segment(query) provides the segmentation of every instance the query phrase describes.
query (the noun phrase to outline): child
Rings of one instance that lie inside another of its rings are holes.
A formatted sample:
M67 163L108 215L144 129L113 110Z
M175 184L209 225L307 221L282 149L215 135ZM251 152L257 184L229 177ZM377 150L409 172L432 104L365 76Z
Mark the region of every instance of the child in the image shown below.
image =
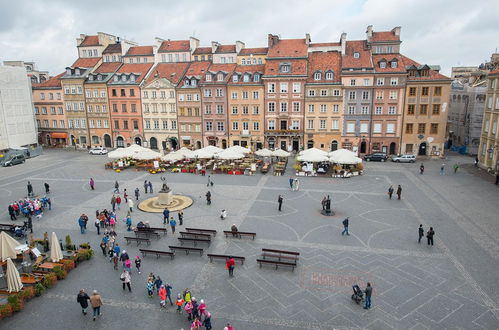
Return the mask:
M161 285L158 292L159 293L160 303L160 307L165 308L166 306L166 295L167 297L166 289L164 285Z
M131 270L132 264L130 259L126 259L124 263L124 265L127 271L130 272L131 272Z
M152 298L153 294L153 288L154 286L152 281L150 280L148 280L147 287L146 285L147 289L149 298Z
M139 275L140 274L141 274L140 270L141 264L141 258L137 255L135 258L135 264Z
M182 306L184 303L185 302L184 299L183 299L181 294L179 293L176 300L177 312L180 313L181 313L181 310Z
M154 282L154 284L156 288L156 290L158 293L159 295L159 290L163 283L160 277L158 276Z
M196 317L191 325L191 330L199 330L202 325L202 324L197 317Z
M192 311L193 307L191 302L190 301L185 304L184 309L188 315L188 320L191 321L192 319Z
M208 330L212 329L211 320L211 313L207 312L206 311L205 317L203 322L203 326Z
M118 256L116 252L114 252L113 255L112 260L114 265L114 269L117 270L118 268L118 260L119 260Z

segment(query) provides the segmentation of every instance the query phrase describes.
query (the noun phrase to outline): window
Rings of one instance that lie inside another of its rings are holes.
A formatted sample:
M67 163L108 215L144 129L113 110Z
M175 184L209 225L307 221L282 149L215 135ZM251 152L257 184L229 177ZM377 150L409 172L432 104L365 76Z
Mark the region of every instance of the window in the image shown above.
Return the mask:
M60 128L65 128L65 124L64 120L60 120Z
M206 122L205 125L206 123L205 127L206 125L206 131L212 131L213 129L213 123L211 122Z
M375 110L375 114L377 115L381 115L382 113L382 106L376 106Z
M435 87L434 90L434 96L441 96L442 92L442 87L438 86L439 87Z
M122 112L127 112L127 109L126 104L122 104Z
M364 86L369 86L370 84L369 79L364 79L363 82L364 82Z
M337 104L333 104L333 113L338 113L339 111L339 105Z
M349 106L348 109L348 114L351 115L355 114L355 106Z
M356 80L355 79L351 79L350 81L350 85L353 86L357 85L356 84Z
M391 78L390 81L390 85L395 86L393 85L398 85L398 78Z
M253 81L255 82L259 82L260 80L260 75L259 74L255 74L253 77Z
M389 109L388 114L392 115L396 114L396 106L389 106Z
M386 68L386 62L382 61L379 63L379 67L383 69Z
M114 125L115 129L119 129L120 128L119 123L119 121L118 120L114 120Z
M330 71L328 72L327 72L325 76L326 80L333 80L334 76L334 73Z
M291 65L289 64L280 64L280 72L283 73L289 73L291 70Z
M410 87L409 90L409 96L416 96L417 88L415 87Z
M155 120L153 121L154 125L154 129L159 129L159 120Z
M321 73L319 72L315 72L314 75L314 80L321 80Z
M419 123L418 126L418 134L423 134L425 133L425 129L426 125L425 123Z
M245 130L249 130L249 123L247 122L243 122L242 125L242 129Z
M422 115L426 115L427 113L427 109L428 105L424 104L423 104L421 105L420 106L420 114Z
M172 120L171 123L172 130L176 130L177 128L177 122L176 120ZM198 131L201 131L196 128L196 131L200 132ZM196 125L196 127L199 126L200 125Z
M299 120L293 120L292 122L291 129L294 130L298 130L299 128Z
M80 120L79 119L75 119L74 122L74 127L76 128L80 128Z
M378 100L382 100L383 98L384 91L383 90L380 90L376 91L376 99Z
M275 120L269 120L268 123L268 129L271 130L275 130Z
M369 100L369 92L367 91L363 91L362 94L362 100Z
M258 115L259 113L259 107L258 105L254 105L253 108L253 113L254 115Z
M205 79L208 83L209 82L212 80L211 74L206 74Z
M320 107L320 112L325 113L327 110L327 105L325 104L321 104Z
M101 128L102 126L102 120L97 120L97 128Z
M232 81L234 82L238 82L238 75L236 74L235 73L232 77Z
M318 128L322 129L326 129L326 121L325 119L321 119L320 122L320 127Z
M232 130L237 130L239 129L238 122L236 121L235 120L232 124Z
M376 83L377 86L381 86L385 84L384 83L385 79L383 78L377 78Z
M269 102L268 105L268 112L275 112L275 102Z
M288 83L280 83L280 92L283 93L287 93L288 91Z
M46 107L42 107L42 114L47 114L47 108Z
M125 91L125 89L121 89L120 92L120 96L124 96L122 97L126 96Z
M314 104L309 104L308 107L308 112L310 113L314 112Z
M395 133L395 124L393 123L387 123L386 129L386 133L392 134Z
M205 105L205 114L211 114L211 106L212 105L209 104Z
M259 99L259 92L257 91L253 91L253 99Z
M85 93L87 98L90 98L91 96L91 91L90 90L86 90L86 92ZM44 99L43 97L41 98ZM43 95L43 93L41 94Z
M280 105L280 111L283 112L287 112L287 108L288 104L287 102L281 102Z
M350 91L349 94L349 99L351 100L355 100L356 98L356 92L354 91Z
M123 127L124 129L128 129L129 128L128 125L128 120L124 120L123 123Z
M422 91L421 95L424 96L428 96L429 94L429 87L422 87Z
M301 91L301 84L298 82L294 82L293 85L293 93L300 93Z
M315 90L309 90L308 93L308 95L313 97L314 95L315 97Z
M117 104L112 104L113 112L118 112L118 109Z
M413 153L413 144L406 144L406 149L405 147L406 153L411 154Z
M255 131L259 131L259 122L253 122L253 130Z
M362 106L361 110L361 114L365 115L368 114L369 114L369 106Z
M221 88L217 88L216 91L216 96L218 97L222 97L223 95L223 90Z
M333 91L333 96L340 96L340 90L336 89L334 90Z
M62 107L58 107L58 114L62 115L63 113L64 115L63 108Z
M242 114L249 114L249 107L246 105L242 107Z
M224 131L224 122L217 122L217 131Z
M408 115L414 115L415 111L415 104L409 104L408 107L408 112L407 110Z
M430 134L438 134L438 123L431 123L430 128Z
M268 87L268 92L271 93L275 93L275 83L269 83L267 87Z
M224 114L224 110L223 105L218 104L217 107L216 113L219 114Z
M355 123L349 123L351 122L347 123L347 133L354 133L355 131Z
M408 123L407 125L406 123L406 134L412 134L413 132L413 125L412 123Z
M61 100L61 93L58 92L56 95L57 95L57 100Z
M314 121L313 119L309 119L307 122L307 129L314 129Z
M332 129L334 130L338 130L339 128L339 120L337 119L333 119L332 122Z
M237 114L238 112L238 107L237 106L233 106L232 109L232 114Z
M236 92L232 92L231 95L232 100L233 99L237 99L238 97L238 93Z
M358 52L354 52L353 55L354 58L360 58L360 53Z
M389 98L391 100L396 100L397 98L397 91L390 91Z
M249 94L247 91L243 91L242 94L242 99L248 99L249 97L248 93Z
M217 76L217 81L223 81L224 79L224 75L222 73L218 73Z
M382 129L382 124L380 123L374 123L373 128L373 133L381 133Z
M84 103L82 102L80 102L79 107L80 111L84 111L85 107L84 109Z
M321 90L321 96L327 96L327 90Z
M243 82L249 82L250 80L250 76L248 74L244 74L243 77Z
M397 68L398 64L398 62L396 61L392 61L390 62L391 68Z
M300 112L300 103L298 102L293 102L293 112Z
M435 115L439 115L440 113L440 104L433 104L432 114Z
M44 127L48 128L49 126L49 121L48 120L44 120L43 123Z
M89 120L89 128L94 128L95 126L95 121L93 120Z
M89 112L93 112L93 106L89 104L87 107L87 111Z
M204 89L204 96L206 97L210 97L212 96L212 92L211 89Z

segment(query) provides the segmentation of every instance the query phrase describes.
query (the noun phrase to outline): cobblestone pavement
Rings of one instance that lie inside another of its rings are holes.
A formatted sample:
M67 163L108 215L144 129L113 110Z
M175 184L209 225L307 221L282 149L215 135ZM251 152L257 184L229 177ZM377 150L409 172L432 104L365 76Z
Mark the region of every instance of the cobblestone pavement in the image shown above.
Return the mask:
M108 208L115 179L132 195L136 187L141 188L141 198L146 198L141 185L145 179L151 180L158 191L161 176L128 170L118 174L104 169L105 157L62 151L48 151L43 155L13 168L0 168L0 202L5 206L0 213L1 222L8 223L7 202L26 195L26 180L32 181L36 193L42 193L44 181L50 183L54 209L35 222L35 237L54 230L61 239L69 233L75 242L90 242L96 250L95 258L84 263L42 297L28 302L24 311L0 323L2 328L25 329L77 329L98 328L189 329L185 316L176 314L173 307L160 311L158 298L147 298L145 283L147 274L152 271L173 285L175 294L189 286L197 299L204 299L212 315L214 329L221 329L228 321L238 329L495 329L499 326L499 281L499 191L497 187L481 179L465 164L457 174L450 173L453 162L472 163L471 157L451 156L445 161L449 173L443 177L438 174L442 161L425 161L425 175L418 174L419 164L367 163L364 176L347 179L333 179L324 177L300 178L300 191L290 191L288 182L289 176L277 177L267 175L243 176L213 175L212 206L206 205L204 198L207 178L190 174L166 174L167 181L176 194L185 194L194 199L194 205L185 210L185 226L228 230L233 223L243 231L256 231L256 240L227 238L219 233L206 251L246 256L246 263L236 266L234 278L229 277L221 260L210 263L206 256L178 253L174 259L149 257L143 258L143 274L132 273L132 293L122 291L118 273L100 253L95 228L91 224L85 236L79 233L77 218L84 211L92 219L96 209ZM256 261L263 247L300 251L300 259L295 270L258 266ZM104 301L103 316L94 323L89 316L82 316L75 297L80 288L100 290ZM368 280L374 285L373 308L366 311L350 299L352 284L359 283L363 288ZM418 224L435 227L436 233L435 247L417 243ZM161 215L133 211L133 222L148 221L155 226L162 226ZM336 216L326 217L320 215L320 200L329 193ZM151 243L151 249L167 249L178 240L169 234ZM403 186L402 200L388 200L386 192L390 184ZM139 252L134 242L127 246L123 239L118 240L133 258ZM118 234L121 239L125 234L123 206L119 213ZM341 236L342 220L350 216L350 236ZM281 193L284 197L282 213L277 210L277 197ZM91 176L96 182L96 191L90 191L87 184ZM228 218L223 222L219 217L220 209L228 209Z

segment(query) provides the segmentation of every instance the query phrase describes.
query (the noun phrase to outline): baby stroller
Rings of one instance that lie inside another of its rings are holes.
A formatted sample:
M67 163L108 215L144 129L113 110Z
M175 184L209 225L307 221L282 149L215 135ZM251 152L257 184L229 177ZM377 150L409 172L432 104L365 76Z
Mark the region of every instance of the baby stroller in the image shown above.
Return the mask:
M358 304L363 301L363 293L359 286L356 284L352 286L353 290L354 293L352 294L351 299L354 301Z

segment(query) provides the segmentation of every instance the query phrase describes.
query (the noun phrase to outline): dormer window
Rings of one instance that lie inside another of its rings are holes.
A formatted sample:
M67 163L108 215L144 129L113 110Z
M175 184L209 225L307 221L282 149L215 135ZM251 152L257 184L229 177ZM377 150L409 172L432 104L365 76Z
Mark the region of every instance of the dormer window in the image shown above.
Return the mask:
M185 86L189 86L190 84L190 83L189 79L185 79L184 84Z
M132 74L130 77L130 81L133 82L135 82L136 77L134 77L136 76Z
M206 78L205 76L206 80L207 82L208 80L208 82L212 80L211 74L206 74Z
M121 79L124 83L127 79L126 75L122 75L121 78Z
M114 82L118 82L119 78L116 74L114 77Z
M197 84L197 80L196 79L192 79L191 82L191 86L195 87Z
M234 82L238 82L238 75L236 74L235 73L232 77L232 81Z
M291 64L287 63L282 63L284 64L280 64L280 68L279 68L281 73L287 73L291 72Z
M354 58L360 58L360 53L358 52L354 52L353 55Z
M244 57L241 62L242 65L246 65L246 60Z
M250 80L249 74L244 74L243 79L244 82L249 82Z
M260 75L259 74L255 74L253 77L253 81L255 82L259 82L260 80Z
M89 75L89 81L93 81L94 79L93 75Z
M382 61L379 63L380 68L384 69L385 67L386 69L386 62Z
M101 81L102 79L102 75L98 75L97 78L97 80Z
M412 77L416 76L416 70L409 70L409 76L413 76Z
M80 75L80 70L81 69L77 68L75 70L75 75Z
M398 62L396 61L392 61L390 62L391 68L397 68L398 64Z
M330 71L326 73L326 80L332 80L334 79L334 75L332 71Z
M426 77L429 76L429 70L421 70L421 75L422 77Z
M66 74L69 75L71 75L71 69L69 68L66 69Z
M221 73L220 72L217 76L217 81L223 81L224 79L224 75Z
M321 72L315 72L314 75L314 80L321 80Z

